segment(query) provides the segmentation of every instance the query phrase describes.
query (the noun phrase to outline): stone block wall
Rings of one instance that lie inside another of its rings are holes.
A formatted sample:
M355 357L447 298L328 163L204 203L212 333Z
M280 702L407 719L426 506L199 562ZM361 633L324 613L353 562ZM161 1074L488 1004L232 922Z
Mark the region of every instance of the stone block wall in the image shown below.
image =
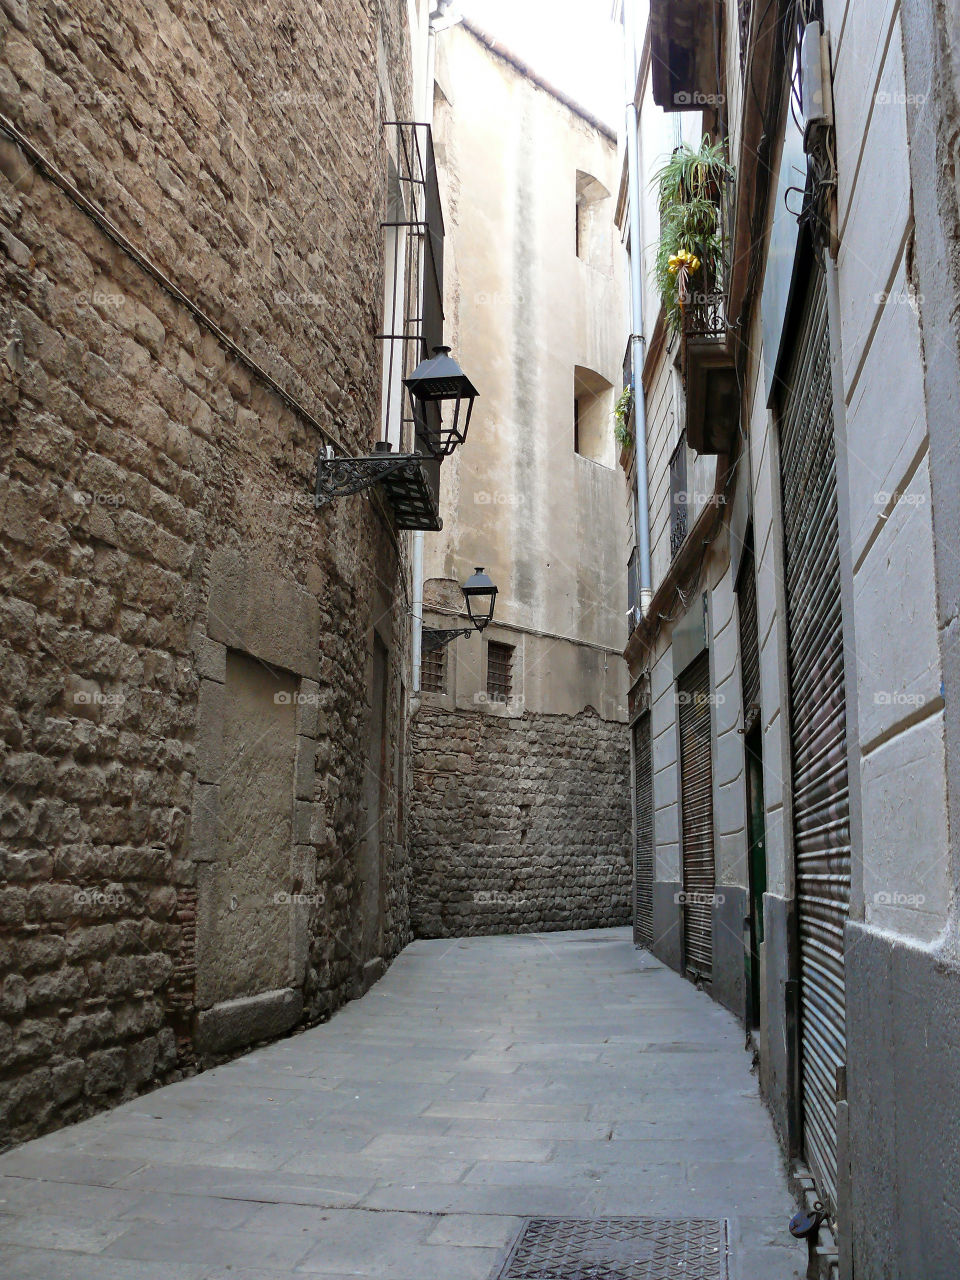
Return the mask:
M437 937L619 926L630 924L632 883L630 847L631 818L628 729L623 723L603 720L590 710L575 716L532 714L511 718L481 712L453 711L423 702L412 720L411 915L416 936Z
M369 712L366 664L375 619L391 645L388 690L389 783L383 825L381 953L386 962L409 940L400 742L407 631L401 587L407 556L382 506L355 497L314 513L310 492L320 436L0 133L0 859L0 1143L30 1136L169 1080L241 1042L323 1017L356 990L360 968L357 850L363 834L362 789ZM351 452L366 452L378 436L385 159L376 36L383 29L395 111L409 119L409 52L400 2L217 6L4 0L0 8L0 111L185 294ZM231 816L219 804L227 652L237 652L283 675L277 690L298 699L290 796L290 869L256 910L288 912L289 967L269 1009L229 1012L209 1054L200 1054L197 959L235 905L206 884Z

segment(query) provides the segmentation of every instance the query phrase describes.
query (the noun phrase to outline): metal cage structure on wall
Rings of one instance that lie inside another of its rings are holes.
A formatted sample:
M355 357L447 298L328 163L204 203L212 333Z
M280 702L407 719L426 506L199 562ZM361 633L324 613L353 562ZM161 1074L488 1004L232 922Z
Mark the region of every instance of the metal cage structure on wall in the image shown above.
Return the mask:
M388 122L385 126L388 155L388 186L386 216L382 222L385 256L384 331L376 336L383 346L381 433L375 453L362 457L337 456L327 447L318 458L315 503L318 508L335 499L380 483L391 505L398 529L437 531L443 526L439 513L439 458L431 444L440 437L440 406L415 402L403 382L443 339L443 252L444 230L431 130L424 122Z
M385 331L377 337L384 345L384 439L390 439L390 412L399 406L399 440L395 442L402 452L428 452L427 431L435 425L424 418L423 413L440 414L437 405L418 406L402 383L443 341L443 264L444 230L431 128L425 123L391 122L385 127L394 134L394 162L386 216L382 225L387 252L386 268L388 285L393 284L385 311Z

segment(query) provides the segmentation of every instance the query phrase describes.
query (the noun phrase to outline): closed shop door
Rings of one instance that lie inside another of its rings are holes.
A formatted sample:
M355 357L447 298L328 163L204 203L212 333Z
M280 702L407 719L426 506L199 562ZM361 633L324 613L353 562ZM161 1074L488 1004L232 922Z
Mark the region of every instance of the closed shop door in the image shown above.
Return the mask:
M781 472L790 691L794 854L800 955L801 1016L800 1037L804 1154L819 1182L822 1194L836 1206L838 1069L846 1063L843 930L849 904L850 851L844 672L833 414L825 284L821 273L814 273L792 356L784 377L786 389L781 402Z
M762 731L760 721L760 674L757 596L752 531L748 531L739 569L737 587L743 716L743 733L747 812L748 894L749 948L747 958L748 1004L747 1008L748 1024L753 1027L760 1026L760 974L759 947L763 940L763 895L766 889L765 821L763 789Z
M737 580L737 589L741 659L741 680L743 703L744 728L748 730L759 713L760 693L760 671L757 596L752 531L748 533L743 552Z
M712 910L715 885L712 785L709 660L706 652L684 672L678 683L680 746L682 847L684 965L689 974L708 980L712 977Z
M633 725L635 820L634 894L634 940L637 945L649 947L653 939L653 913L652 904L654 869L654 832L651 721L649 712L644 712Z

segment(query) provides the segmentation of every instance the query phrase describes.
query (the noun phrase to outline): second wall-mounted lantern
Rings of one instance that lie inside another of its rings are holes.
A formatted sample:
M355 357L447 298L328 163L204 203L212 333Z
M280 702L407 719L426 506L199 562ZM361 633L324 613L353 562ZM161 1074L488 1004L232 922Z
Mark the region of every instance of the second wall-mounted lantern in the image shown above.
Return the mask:
M422 634L422 646L424 653L440 648L458 637L471 635L475 631L482 632L491 621L493 617L498 589L482 567L477 567L474 573L461 588L472 625L466 628L448 629L424 628Z

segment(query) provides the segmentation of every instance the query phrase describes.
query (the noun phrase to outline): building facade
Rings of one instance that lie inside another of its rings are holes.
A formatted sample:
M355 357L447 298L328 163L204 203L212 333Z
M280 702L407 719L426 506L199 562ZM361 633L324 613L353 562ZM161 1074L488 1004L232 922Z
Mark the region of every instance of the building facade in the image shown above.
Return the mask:
M634 315L643 350L633 396L645 463L626 450L632 512L649 512L649 602L639 596L630 643L636 940L708 990L747 1024L764 1093L808 1204L822 1203L826 1222L815 1235L817 1275L949 1277L960 1272L958 1038L956 775L957 282L953 265L957 235L955 20L939 5L713 4L654 2L627 6L627 57L639 145L624 156L620 219L626 239L641 225L642 306ZM677 325L668 323L671 284L654 286L656 249L690 213L691 191L677 187L661 208L649 184L683 145L704 157L712 146L726 167L713 184L719 266L687 273Z
M422 120L427 105L429 4L385 3L196 11L174 4L147 24L137 6L7 5L0 17L0 191L4 277L0 412L3 746L0 1037L1 1140L31 1136L297 1026L316 1022L372 981L410 937L405 722L410 675L410 514L383 487L314 507L317 455L366 456L382 438L402 446L404 414L390 365L418 359L421 282L401 265L443 235L430 156L428 130L417 133L418 169L398 122Z
M614 135L481 32L465 23L443 33L437 41L435 139L447 220L445 267L450 334L480 393L467 446L446 467L441 481L445 529L427 545L424 563L424 620L431 629L464 625L460 583L481 564L499 587L494 621L484 632L424 653L418 707L412 722L413 806L412 810L413 918L417 933L428 936L621 924L629 920L629 787L625 765L626 673L622 655L626 593L621 566L626 549L612 419L622 384L625 263L614 222L617 157Z

